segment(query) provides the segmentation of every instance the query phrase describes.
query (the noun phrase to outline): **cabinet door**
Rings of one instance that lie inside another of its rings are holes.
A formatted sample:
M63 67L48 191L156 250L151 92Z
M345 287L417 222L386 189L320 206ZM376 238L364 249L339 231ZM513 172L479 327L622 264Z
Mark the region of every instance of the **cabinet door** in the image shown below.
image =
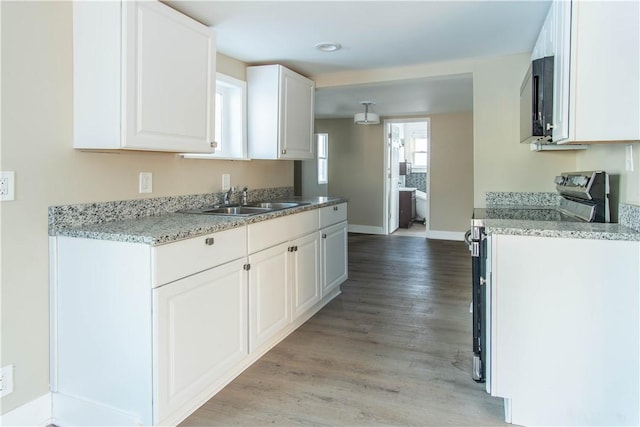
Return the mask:
M322 237L321 248L322 272L322 295L323 297L331 290L339 285L347 279L348 275L347 246L347 223L346 221L321 230Z
M552 238L525 236L491 235L492 276L491 283L492 316L491 357L492 394L511 399L511 423L519 425L638 425L639 419L640 332L639 324L640 243L628 241ZM544 258L532 259L531 254L544 254Z
M294 241L291 246L293 249L291 253L292 260L291 265L291 274L293 289L293 315L294 319L301 315L321 300L320 279L320 245L317 232L314 233Z
M127 2L123 7L126 25L125 63L126 67L125 88L126 100L123 115L123 147L146 150L212 152L215 81L215 35L212 30L159 2Z
M399 191L399 227L404 228L408 228L411 222L411 196L409 191Z
M281 66L280 84L281 100L280 110L281 114L280 131L280 158L287 159L314 159L312 144L314 100L314 85L312 81Z
M249 317L249 346L251 352L265 343L289 324L291 320L291 308L289 276L289 254L288 250L289 244L285 243L256 253L249 256L250 269L249 274L249 305L251 309Z
M566 140L569 136L569 103L570 63L570 46L571 11L572 3L569 1L565 2L553 2L550 9L548 18L551 22L550 31L554 61L553 109L553 123L552 138L554 142Z
M245 260L239 260L197 274L158 288L153 291L154 304L155 366L156 379L154 383L154 419L157 424L182 405L207 389L219 386L218 380L235 364L247 355L247 275L243 268Z

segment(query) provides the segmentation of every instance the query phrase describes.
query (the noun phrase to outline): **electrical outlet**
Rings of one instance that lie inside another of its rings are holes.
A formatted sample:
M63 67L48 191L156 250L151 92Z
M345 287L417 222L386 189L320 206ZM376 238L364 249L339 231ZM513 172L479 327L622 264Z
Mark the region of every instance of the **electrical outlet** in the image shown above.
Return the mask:
M13 392L13 377L14 365L9 365L2 368L0 372L0 397L3 397Z
M632 172L634 171L633 149L633 145L628 145L626 146L625 155L625 171Z
M227 191L231 188L230 183L230 174L222 174L222 191Z
M150 172L140 172L139 177L139 193L152 193L152 173Z
M6 171L4 172L0 172L0 201L11 201L15 199L15 173L12 171Z

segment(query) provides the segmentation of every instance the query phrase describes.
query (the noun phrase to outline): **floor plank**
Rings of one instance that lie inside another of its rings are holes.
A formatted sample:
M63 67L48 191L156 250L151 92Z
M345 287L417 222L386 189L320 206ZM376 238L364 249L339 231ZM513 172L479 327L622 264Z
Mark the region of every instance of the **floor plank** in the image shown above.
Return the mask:
M476 384L471 378L470 260L468 250L462 242L440 241L414 237L352 234L349 238L349 280L342 285L342 294L273 349L181 424L181 426L220 426L297 425L301 426L372 425L453 426L504 425L502 401L486 394L483 384Z

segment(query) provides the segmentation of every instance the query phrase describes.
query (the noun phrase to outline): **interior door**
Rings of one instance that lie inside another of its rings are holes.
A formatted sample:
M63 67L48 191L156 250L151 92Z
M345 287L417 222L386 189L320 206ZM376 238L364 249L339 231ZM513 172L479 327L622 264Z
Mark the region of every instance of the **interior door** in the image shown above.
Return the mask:
M399 173L400 128L400 124L391 123L389 126L388 138L389 156L388 174L389 180L389 201L389 214L388 233L390 234L396 230L399 226L399 188L400 184Z

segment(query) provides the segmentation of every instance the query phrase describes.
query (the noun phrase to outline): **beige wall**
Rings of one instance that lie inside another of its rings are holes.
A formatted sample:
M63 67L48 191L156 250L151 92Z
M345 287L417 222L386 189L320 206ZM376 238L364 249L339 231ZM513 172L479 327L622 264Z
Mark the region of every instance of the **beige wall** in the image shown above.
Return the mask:
M250 161L186 160L169 153L132 153L104 154L72 150L72 4L65 2L2 2L1 6L2 22L2 120L0 168L16 172L16 201L1 203L1 309L1 365L15 364L14 392L1 400L3 414L48 392L49 374L49 318L47 209L49 205L141 198L137 191L138 172L153 172L153 193L147 197L201 193L221 190L221 173L230 173L232 185L247 185L251 188L293 185L293 162L275 161ZM218 70L238 78L245 79L245 64L219 55Z
M328 195L345 197L349 200L348 223L366 226L382 226L384 182L382 171L384 164L384 151L383 146L384 138L383 125L354 125L352 118L347 119L337 119L315 120L315 132L329 134L329 174Z
M429 183L430 223L427 228L432 231L442 231L465 232L469 227L469 221L473 208L473 112L430 115L431 134L430 171L427 178Z
M316 132L328 132L330 141L329 182L329 195L346 197L349 201L348 222L353 225L377 227L381 232L384 228L384 166L385 141L383 124L363 126L354 124L352 118L315 120ZM431 131L431 147L430 162L431 168L428 178L430 185L430 230L466 232L473 205L473 113L465 113L430 115Z
M591 145L587 150L579 152L577 158L577 170L603 170L610 174L611 194L611 205L612 221L617 221L617 206L619 202L640 206L640 143L631 144L633 163L633 171L627 171L625 165L627 144L613 144Z
M327 87L373 83L436 76L454 75L470 73L473 75L473 92L474 184L473 203L475 207L483 207L485 203L485 192L490 191L554 191L553 179L559 171L572 170L576 167L576 154L572 152L537 153L529 151L528 145L519 145L519 91L522 78L529 64L530 54L521 54L501 57L456 61L403 67L369 70L363 72L351 71L313 77L318 87Z

